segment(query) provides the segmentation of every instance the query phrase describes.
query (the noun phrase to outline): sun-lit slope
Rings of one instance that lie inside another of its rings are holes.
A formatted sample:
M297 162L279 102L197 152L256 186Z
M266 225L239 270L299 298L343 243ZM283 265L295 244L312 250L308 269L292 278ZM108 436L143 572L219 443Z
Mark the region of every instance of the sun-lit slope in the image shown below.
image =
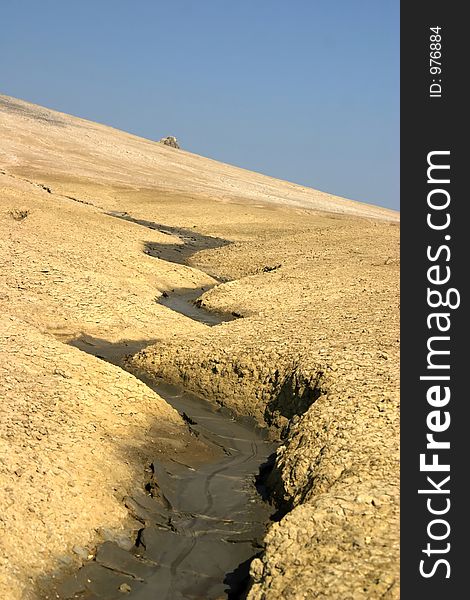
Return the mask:
M127 372L98 358L104 349L127 348L130 363L152 376L161 376L271 427L273 435L286 432L270 477L270 490L286 516L268 530L265 552L252 562L250 599L323 597L367 600L399 598L399 407L399 230L397 213L336 197L223 164L106 127L0 95L0 528L0 599L37 600L48 596L39 590L92 554L98 541L116 535L130 539L137 524L128 521L122 498L142 484L140 476L159 451L165 457L206 452L207 448L185 428L183 420L160 397ZM198 295L202 307L243 316L211 328L160 303L161 296L171 299L187 292ZM182 262L182 246L201 250ZM110 211L129 214L133 221L117 218Z
M46 181L48 173L56 180L73 172L77 178L132 188L144 188L184 195L210 197L222 201L245 201L259 203L274 203L315 210L398 221L398 212L353 201L242 169L180 150L174 149L115 129L51 110L0 94L0 167L11 173ZM62 191L67 193L67 186Z

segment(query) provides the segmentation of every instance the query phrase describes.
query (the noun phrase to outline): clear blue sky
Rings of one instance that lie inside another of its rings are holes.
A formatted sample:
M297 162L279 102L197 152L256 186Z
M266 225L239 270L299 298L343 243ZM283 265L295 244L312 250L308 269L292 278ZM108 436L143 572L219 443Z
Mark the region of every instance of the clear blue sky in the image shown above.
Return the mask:
M166 135L176 135L186 150L347 197L394 208L399 206L399 0L165 0L25 0L2 2L0 45L1 67L0 86L3 93L114 126L154 140Z

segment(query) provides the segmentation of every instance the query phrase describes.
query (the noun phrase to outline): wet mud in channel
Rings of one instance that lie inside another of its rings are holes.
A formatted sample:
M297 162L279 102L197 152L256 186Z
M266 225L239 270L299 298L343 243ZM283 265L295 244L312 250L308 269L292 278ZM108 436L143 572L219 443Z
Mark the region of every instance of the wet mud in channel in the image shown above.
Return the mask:
M219 447L221 458L195 466L156 458L148 469L148 479L144 488L124 501L133 517L143 524L132 547L126 550L110 540L99 546L95 557L61 585L58 591L60 599L77 598L107 600L127 598L146 600L242 598L247 585L249 563L262 549L261 545L273 508L263 500L256 477L276 447L253 424L236 420L228 413L176 386L142 379L181 413L194 434L204 440Z

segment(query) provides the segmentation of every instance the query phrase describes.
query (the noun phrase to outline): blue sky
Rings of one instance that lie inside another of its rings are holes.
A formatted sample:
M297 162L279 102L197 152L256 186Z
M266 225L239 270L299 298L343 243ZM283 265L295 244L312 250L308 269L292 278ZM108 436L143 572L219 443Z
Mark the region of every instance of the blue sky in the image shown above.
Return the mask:
M30 0L2 3L1 60L1 92L154 139L175 134L186 150L353 199L398 208L399 198L399 0L93 0L68 1L60 0Z

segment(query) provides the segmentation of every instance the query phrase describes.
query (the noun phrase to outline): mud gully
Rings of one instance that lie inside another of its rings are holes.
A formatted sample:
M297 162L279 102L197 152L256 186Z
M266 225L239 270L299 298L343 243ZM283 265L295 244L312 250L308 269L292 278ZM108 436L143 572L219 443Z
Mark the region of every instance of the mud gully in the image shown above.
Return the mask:
M265 432L246 420L237 419L227 410L167 382L150 379L144 374L133 373L162 397L180 413L193 434L214 449L212 460L184 463L159 456L147 467L145 484L124 501L130 513L142 526L135 539L126 544L107 541L99 545L93 559L84 562L79 571L67 577L56 590L57 597L63 599L109 600L126 598L152 600L243 598L248 584L250 560L262 551L262 541L274 508L263 500L262 474L275 450L275 444L268 440ZM113 213L114 216L179 237L183 244L177 246L147 247L146 253L183 264L197 250L223 245L225 241L134 219L126 213ZM201 291L167 294L159 300L170 308L211 326L235 317L210 313L194 304ZM124 356L131 350L125 344L121 349L113 345L112 349L100 348L94 351L96 356L125 368Z

